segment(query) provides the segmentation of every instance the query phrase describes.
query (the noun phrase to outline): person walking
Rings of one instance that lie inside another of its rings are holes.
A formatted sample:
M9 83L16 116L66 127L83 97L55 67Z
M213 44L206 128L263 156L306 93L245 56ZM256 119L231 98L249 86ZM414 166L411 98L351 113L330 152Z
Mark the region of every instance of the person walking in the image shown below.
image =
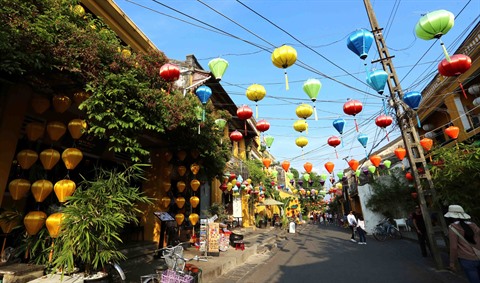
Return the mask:
M471 217L466 213L464 211L462 207L458 205L450 205L448 211L444 216L447 218L451 218L454 222L449 226L448 233L450 245L450 264L449 266L451 270L456 271L456 262L458 261L465 273L470 283L480 283L480 228L475 223L468 221Z
M356 229L359 236L359 240L358 244L362 244L366 245L366 237L365 224L364 220L362 216L359 216L358 218L357 225Z
M427 244L430 250L430 248L428 244L428 240L425 223L424 221L422 212L420 206L416 205L415 210L412 214L412 218L414 227L417 234L419 244L421 249L422 255L423 257L427 257Z
M356 242L355 237L355 228L357 225L357 221L353 211L350 211L350 212L347 217L348 224L350 229L351 229L351 239L349 239L353 242Z

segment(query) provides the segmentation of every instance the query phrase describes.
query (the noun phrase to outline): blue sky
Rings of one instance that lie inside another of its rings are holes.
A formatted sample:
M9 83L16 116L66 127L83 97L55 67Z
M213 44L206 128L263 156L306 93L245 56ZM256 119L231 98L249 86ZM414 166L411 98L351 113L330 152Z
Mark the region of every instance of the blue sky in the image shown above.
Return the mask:
M344 114L343 105L349 98L361 101L364 109L356 117L360 131L369 137L367 150L385 145L385 132L374 124L375 119L382 111L382 100L375 91L366 85L366 70L381 69L380 63L370 63L378 57L374 42L366 60L362 60L347 48L346 43L348 36L357 29L370 27L363 1L283 0L266 0L244 1L226 0L204 1L114 0L125 13L154 44L170 58L183 61L187 55L193 54L207 71L210 59L221 57L229 62L229 66L220 83L238 106L247 104L255 111L255 103L247 99L245 92L248 86L255 83L263 85L267 92L266 98L258 102L259 116L257 120L264 119L270 123L270 129L265 134L273 136L275 140L270 150L278 162L289 160L294 168L302 172L304 162L311 162L318 173L326 172L324 165L327 161L335 162L335 171L349 167L343 158L360 160L365 157L365 150L357 140L353 117ZM414 28L420 17L429 12L442 9L452 12L456 17L454 27L441 38L451 56L478 21L480 13L480 0L462 1L448 0L422 1L371 1L384 35L404 92L422 90L437 72L437 65L444 58L439 41L426 41L415 37ZM307 120L309 127L308 134L295 132L292 124L299 119L294 112L300 103L312 103L302 89L303 84L309 77L321 80L322 88L315 103L319 119L315 121L313 115ZM271 61L271 51L284 44L290 45L296 49L298 56L297 63L287 69L290 89L286 91L283 69L276 68ZM344 144L337 147L338 159L333 148L327 144L328 137L340 135L332 125L333 119L342 118L347 121L342 139ZM305 136L309 142L303 150L295 145L295 138ZM390 141L400 135L398 128L388 127ZM387 86L384 93L389 94Z

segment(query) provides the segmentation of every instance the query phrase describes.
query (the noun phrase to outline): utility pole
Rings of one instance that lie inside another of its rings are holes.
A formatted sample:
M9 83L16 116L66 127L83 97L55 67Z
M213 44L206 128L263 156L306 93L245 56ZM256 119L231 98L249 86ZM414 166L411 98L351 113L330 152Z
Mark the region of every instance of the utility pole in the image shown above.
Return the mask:
M415 128L414 115L411 109L403 103L403 91L401 87L386 44L382 32L383 29L379 27L374 11L369 0L364 0L364 4L367 12L371 27L375 40L381 63L384 70L388 75L387 83L390 91L390 104L395 108L397 123L401 131L402 137L408 154L407 155L411 169L411 173L414 179L419 201L427 231L427 237L432 255L437 269L443 269L443 264L436 236L441 236L446 248L448 248L446 236L447 228L443 214L436 201L435 195L435 191L430 172L427 166L417 129ZM432 216L438 221L435 226L432 225Z

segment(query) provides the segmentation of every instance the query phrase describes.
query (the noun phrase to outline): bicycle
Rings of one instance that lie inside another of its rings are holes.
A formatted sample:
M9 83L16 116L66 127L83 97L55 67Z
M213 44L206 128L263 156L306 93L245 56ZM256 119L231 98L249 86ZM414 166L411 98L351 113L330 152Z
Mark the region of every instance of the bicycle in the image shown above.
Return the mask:
M376 226L373 231L373 235L376 240L379 241L385 241L387 237L393 238L396 239L401 239L402 235L400 231L393 225L389 222L390 218L385 218L379 222Z
M191 258L185 258L183 255L184 250L183 243L179 243L177 246L170 246L155 250L156 254L163 252L161 257L165 262L161 266L155 269L156 274L141 276L141 283L196 283L200 282L201 275L201 271L197 266L186 263L190 261L207 261L206 258L196 255Z
M109 280L110 283L122 283L126 282L126 278L125 274L123 270L119 264L114 262L110 262L105 267L105 271L107 272Z

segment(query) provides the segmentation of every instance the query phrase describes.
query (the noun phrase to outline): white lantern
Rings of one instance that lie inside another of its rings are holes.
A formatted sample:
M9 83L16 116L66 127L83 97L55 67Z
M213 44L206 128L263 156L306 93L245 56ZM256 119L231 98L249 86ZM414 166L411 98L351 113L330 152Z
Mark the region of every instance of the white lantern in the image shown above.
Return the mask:
M434 129L434 125L432 124L424 124L422 127L422 129L426 131L430 131Z
M478 97L473 100L473 105L475 106L479 106L480 104L480 97Z
M428 138L433 139L435 137L435 133L433 132L427 132L426 134L425 132L425 137Z
M472 95L476 96L480 94L480 84L476 84L471 86L468 88L468 93Z

